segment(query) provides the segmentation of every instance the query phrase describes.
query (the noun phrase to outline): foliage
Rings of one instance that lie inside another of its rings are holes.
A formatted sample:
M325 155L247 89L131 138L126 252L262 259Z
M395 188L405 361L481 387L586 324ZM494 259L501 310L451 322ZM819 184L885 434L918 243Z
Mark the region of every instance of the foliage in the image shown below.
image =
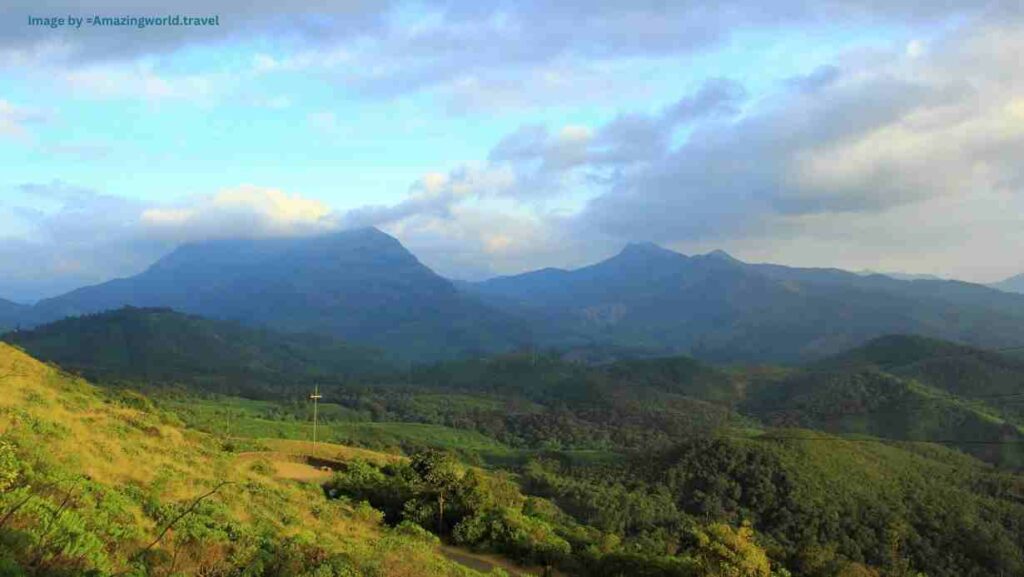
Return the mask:
M460 466L451 455L436 451L425 451L413 456L409 463L382 466L356 461L326 485L328 494L336 498L367 499L373 506L385 511L388 521L407 532L410 522L435 532L459 545L499 553L522 562L548 567L557 566L574 573L604 575L623 574L627 565L637 567L640 575L720 575L724 577L768 577L769 559L755 541L752 529L747 525L734 530L720 523L692 531L686 546L668 552L664 545L640 538L624 543L615 532L605 533L580 524L549 501L524 496L510 480Z
M81 372L91 379L110 382L143 382L151 386L181 385L200 391L267 396L281 393L296 382L337 381L391 370L381 353L349 345L333 338L307 334L285 334L232 322L211 320L179 313L168 309L128 307L95 314L68 318L29 330L6 333L3 340L20 346L38 358L58 363L66 369Z
M1024 536L1024 482L1019 476L996 472L954 452L938 450L911 451L873 442L863 443L799 431L786 431L751 439L693 439L659 455L645 455L626 465L601 467L567 466L556 461L535 461L525 469L524 483L527 490L550 498L580 522L621 535L626 551L669 552L694 548L693 534L698 536L698 544L714 537L705 524L709 521L742 527L746 521L758 529L759 541L772 559L811 577L857 572L860 563L883 569L890 574L903 574L915 569L937 577L1020 573L1024 568L1024 553L1020 545ZM744 540L719 532L717 537L736 546Z
M279 479L251 462L220 451L218 439L170 423L147 402L130 396L128 402L116 402L106 392L34 360L0 343L0 373L17 363L21 369L16 376L4 381L0 405L0 574L33 577L208 575L249 577L470 576L476 573L445 559L434 543L406 530L393 531L381 526L382 514L368 505L355 507L325 498L317 487Z

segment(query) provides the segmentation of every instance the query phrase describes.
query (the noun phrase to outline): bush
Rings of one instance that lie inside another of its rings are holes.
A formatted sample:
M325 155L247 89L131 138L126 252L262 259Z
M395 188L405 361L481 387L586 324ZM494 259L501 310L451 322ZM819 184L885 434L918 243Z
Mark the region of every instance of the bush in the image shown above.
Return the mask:
M412 538L417 539L433 544L440 544L440 538L435 535L418 524L409 520L400 522L394 529L397 534Z
M0 438L0 493L5 492L14 485L20 475L21 465L15 453L13 444L6 440Z

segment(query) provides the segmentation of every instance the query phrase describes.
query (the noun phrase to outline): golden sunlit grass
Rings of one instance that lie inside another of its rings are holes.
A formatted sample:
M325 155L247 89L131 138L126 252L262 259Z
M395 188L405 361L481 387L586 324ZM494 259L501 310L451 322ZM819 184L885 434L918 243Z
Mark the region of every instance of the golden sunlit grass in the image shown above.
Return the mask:
M370 515L349 504L325 499L320 484L331 474L302 461L308 456L341 462L356 457L379 463L400 458L361 449L321 443L316 446L299 441L268 440L260 442L269 452L236 454L224 451L220 439L181 427L172 416L155 411L146 399L126 392L123 399L52 366L41 363L15 348L0 342L0 435L9 435L31 445L42 461L85 476L96 482L117 489L132 486L146 490L161 502L188 502L222 483L227 482L210 500L223 504L237 521L272 528L280 536L314 540L322 547L372 559L390 539L378 516ZM150 540L159 530L138 507L133 513ZM433 559L428 565L435 568L449 566L436 549L421 553Z

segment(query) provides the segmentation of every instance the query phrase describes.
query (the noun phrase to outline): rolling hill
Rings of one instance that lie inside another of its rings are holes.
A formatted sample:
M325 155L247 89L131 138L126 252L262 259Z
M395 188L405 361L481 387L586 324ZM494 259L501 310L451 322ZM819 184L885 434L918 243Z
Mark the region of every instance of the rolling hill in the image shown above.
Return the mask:
M819 367L874 367L904 378L914 379L949 394L984 404L990 410L1013 419L1017 423L1024 424L1024 358L1010 353L1020 352L1015 347L999 353L918 336L891 335L873 340L860 347L822 362Z
M210 318L235 320L285 331L333 335L354 343L383 348L407 358L440 358L513 348L531 340L526 325L456 290L453 284L425 267L395 239L376 229L362 229L315 237L212 241L183 245L139 275L84 288L37 303L30 314L36 323L124 307L165 307Z
M770 426L795 426L837 433L855 433L887 438L938 442L955 447L990 462L1014 468L1024 467L1024 362L995 353L928 338L902 335L891 335L873 340L860 347L780 377L756 380L738 407L741 412L757 417Z
M306 462L312 452L318 463L343 463L353 458L389 462L396 457L322 443L314 452L307 444L248 440L246 453L232 453L220 439L182 427L173 416L156 410L144 396L101 389L32 358L6 344L0 343L0 524L0 574L16 576L235 575L270 576L417 575L440 577L469 577L481 574L446 560L435 541L382 525L380 514L366 506L326 499L319 483L327 476Z
M229 321L215 321L166 309L125 307L121 309L66 319L32 329L8 333L2 339L24 349L35 357L81 373L92 380L130 382L142 385L182 385L199 391L260 397L281 395L300 387L336 383L394 370L381 352L349 345L333 337L312 334L282 333Z
M327 337L257 329L235 322L210 320L165 309L126 309L66 319L31 330L8 333L4 339L41 358L105 383L121 383L136 387L179 385L195 391L280 401L316 384L360 420L381 418L460 428L489 435L514 448L532 450L554 445L579 450L629 450L670 444L673 439L753 418L769 426L797 427L902 440L941 442L987 461L1015 468L1024 466L1024 360L926 337L892 335L875 339L862 346L802 368L762 367L719 368L689 357L642 358L589 366L551 354L510 354L484 359L454 360L397 371L380 354ZM438 396L450 395L451 402L436 404Z

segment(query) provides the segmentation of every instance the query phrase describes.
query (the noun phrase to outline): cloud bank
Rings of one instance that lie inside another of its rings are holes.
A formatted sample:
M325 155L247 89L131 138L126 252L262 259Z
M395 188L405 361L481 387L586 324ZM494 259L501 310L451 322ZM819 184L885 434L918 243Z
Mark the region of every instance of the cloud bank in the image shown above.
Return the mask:
M694 54L745 30L810 29L836 19L858 26L900 26L922 33L903 47L873 45L849 51L823 67L756 93L723 70L669 104L653 110L621 110L602 123L529 122L509 131L476 157L428 172L409 185L405 198L395 203L339 208L304 197L302 191L243 186L156 204L116 197L56 180L16 184L0 209L16 226L0 240L0 295L26 298L137 272L179 243L228 236L308 235L349 227L378 226L395 234L426 262L446 275L472 278L549 266L576 266L607 256L627 241L652 240L688 252L723 247L747 259L929 273L988 281L1024 270L1013 249L1024 243L1024 70L1024 19L1019 1L964 3L858 0L750 2L518 2L398 4L350 1L308 10L303 2L255 2L218 8L227 26L216 30L40 34L9 18L0 24L0 61L16 67L33 61L58 70L61 80L91 98L216 99L231 75L170 72L139 57L172 53L193 47L272 38L284 49L254 53L248 74L258 77L299 73L321 77L363 97L377 98L428 91L457 114L644 91L617 76L636 61ZM55 115L25 102L0 99L0 140L32 139L33 129ZM106 13L164 10L161 5L124 1L92 4L90 10ZM315 108L303 118L311 129L332 132L339 122L331 109ZM64 12L66 5L15 0L12 13ZM210 5L184 1L178 11L209 11ZM71 143L65 152L85 157L94 152ZM274 109L301 105L278 96Z

